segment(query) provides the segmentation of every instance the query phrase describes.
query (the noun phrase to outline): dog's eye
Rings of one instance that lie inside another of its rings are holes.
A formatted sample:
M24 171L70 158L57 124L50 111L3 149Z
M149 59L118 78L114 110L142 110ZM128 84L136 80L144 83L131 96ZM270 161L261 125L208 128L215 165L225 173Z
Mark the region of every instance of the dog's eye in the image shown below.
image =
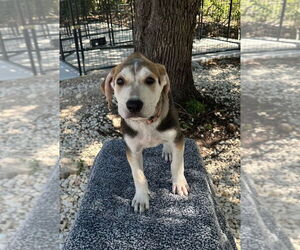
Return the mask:
M122 78L118 78L116 82L117 84L121 86L122 85L124 85L124 79Z
M155 79L151 77L147 77L145 80L145 83L149 85L153 84L155 81Z

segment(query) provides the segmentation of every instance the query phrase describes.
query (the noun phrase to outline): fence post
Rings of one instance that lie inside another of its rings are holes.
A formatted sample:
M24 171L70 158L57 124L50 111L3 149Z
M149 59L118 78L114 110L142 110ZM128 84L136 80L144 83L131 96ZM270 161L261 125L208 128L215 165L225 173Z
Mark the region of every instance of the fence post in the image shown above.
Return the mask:
M285 11L286 7L286 2L288 1L284 0L283 1L283 2L281 14L280 19L280 23L277 36L277 41L279 41L281 35L283 22L284 18Z
M32 71L34 75L37 75L37 71L36 69L34 60L32 52L32 47L30 37L28 30L26 26L25 18L24 18L22 10L20 4L19 0L16 0L15 2L16 6L15 4L18 14L19 18L20 16L21 24L23 29L23 33L26 45L29 58L31 66Z
M230 4L229 15L228 20L227 35L227 40L228 42L230 31L230 25L231 21L232 9L233 0L230 0Z
M112 40L110 26L109 18L108 9L108 4L106 0L104 0L102 3L102 7L100 1L99 2L99 6L100 10L102 8L106 17L106 21L108 32L109 37L110 45L113 45Z
M65 55L64 54L63 47L62 43L61 34L59 34L59 38L60 50L60 55L61 55L60 59L63 61L65 61Z
M109 13L108 16L110 23L110 27L109 31L111 34L112 43L113 47L115 44L114 35L113 26L112 13L111 2L108 0L108 9Z
M72 26L73 31L75 46L76 50L76 54L78 66L78 68L80 75L82 75L82 71L81 67L79 51L78 37L77 35L76 26L75 22L74 17L72 6L71 0L67 0L68 2L68 4L70 12L72 24L73 28Z
M204 4L204 0L202 0L201 2L201 6L200 9L201 7L200 14L200 39L199 37L200 41L202 39L203 29L203 12Z
M134 26L134 1L133 1L128 2L130 3L130 9L131 15L130 13L131 19L131 28L133 32Z
M79 14L78 8L77 1L75 1L76 20L78 33L79 37L80 52L81 52L82 63L83 73L86 74L85 67L85 63L84 50L82 41L81 24Z
M3 60L8 61L9 61L9 60L5 46L5 43L2 36L2 35L0 30L0 46L3 57Z
M83 5L84 12L84 16L83 21L84 19L85 34L90 38L91 38L90 33L89 26L88 22L87 13L88 12L86 6L86 1L84 1L80 3L84 4Z
M31 11L31 9L28 4L28 1L24 1L26 2L26 8L27 10L29 23L32 37L32 39L35 49L36 57L37 59L40 72L40 74L44 74L44 72L42 64L42 59L40 50L36 34L36 32L32 18L33 14Z

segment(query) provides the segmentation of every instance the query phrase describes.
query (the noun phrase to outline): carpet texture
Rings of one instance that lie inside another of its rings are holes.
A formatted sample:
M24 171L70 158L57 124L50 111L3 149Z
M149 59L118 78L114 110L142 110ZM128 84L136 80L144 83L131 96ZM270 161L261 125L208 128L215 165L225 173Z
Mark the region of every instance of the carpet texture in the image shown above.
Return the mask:
M95 160L85 195L73 226L64 245L64 250L95 249L173 249L208 249L215 250L222 249L227 250L236 249L233 237L222 216L216 206L213 194L196 145L193 140L185 140L185 174L191 189L189 197L181 197L171 193L171 185L170 164L163 161L161 157L162 146L144 150L144 167L150 190L150 209L143 214L135 214L130 204L135 192L130 167L126 159L124 142L120 140L112 140L105 143Z

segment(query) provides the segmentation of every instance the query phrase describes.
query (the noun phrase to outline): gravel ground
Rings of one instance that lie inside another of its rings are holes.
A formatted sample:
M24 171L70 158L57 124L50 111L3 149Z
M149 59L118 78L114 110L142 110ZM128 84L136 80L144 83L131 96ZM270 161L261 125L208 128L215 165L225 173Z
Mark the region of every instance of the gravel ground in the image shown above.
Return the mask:
M284 59L255 60L244 62L243 79L242 111L244 115L242 135L243 151L243 171L247 172L252 178L259 196L258 199L264 208L266 208L273 216L279 225L284 230L296 249L300 249L300 219L299 215L300 207L300 189L299 185L300 179L300 140L299 117L300 103L299 98L300 72L299 74L300 58L286 58Z
M1 230L1 242L0 249L4 249L5 245L12 239L19 226L23 223L26 218L27 213L32 209L36 199L41 193L49 175L49 169L41 170L34 173L17 175L10 179L1 179L0 184L2 191L0 200L1 206L1 216L0 220Z
M101 73L62 82L60 94L61 102L61 144L62 164L61 185L62 191L61 222L61 243L67 235L79 206L85 187L93 160L100 149L104 140L115 137L121 137L118 131L120 121L118 116L108 113L104 97L100 94L99 87L102 77L107 74ZM196 140L200 147L201 153L204 159L205 166L214 185L218 201L239 244L239 233L240 221L239 217L240 193L239 181L240 175L240 144L238 128L231 136L221 140L214 144L207 147ZM226 111L232 113L229 122L236 123L237 128L239 123L239 63L223 64L214 63L209 65L195 65L194 76L196 86L205 95L213 97L218 103L223 104ZM214 137L217 128L211 127L210 136Z
M235 131L229 136L226 136L221 139L216 140L216 144L203 145L199 139L195 138L199 145L201 154L204 159L205 167L213 183L217 201L223 211L229 225L238 243L240 238L240 135L239 131L240 119L240 71L238 58L231 60L213 61L200 67L194 71L194 79L196 87L204 96L209 96L218 103L222 105L222 113L227 115L229 114L225 124L233 126ZM218 132L218 126L212 126L208 136L213 142ZM223 132L227 135L229 132Z
M55 164L58 158L58 140L59 136L58 115L58 100L57 96L58 90L57 75L56 74L44 76L12 81L5 81L0 83L1 102L0 125L0 187L1 191L0 196L0 250L12 239L14 234L25 219L27 214L31 209L35 199L41 192L43 186L46 182L52 168Z

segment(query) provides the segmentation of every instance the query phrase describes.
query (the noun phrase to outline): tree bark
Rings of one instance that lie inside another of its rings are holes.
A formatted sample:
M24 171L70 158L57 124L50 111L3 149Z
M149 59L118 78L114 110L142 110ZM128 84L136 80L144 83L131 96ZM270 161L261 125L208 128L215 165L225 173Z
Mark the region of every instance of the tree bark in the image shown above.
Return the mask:
M189 100L194 98L199 99L199 92L195 89L192 73L191 61L192 53L192 47L196 22L196 16L200 7L200 0L135 0L135 22L134 31L135 51L143 53L146 57L154 62L164 64L166 67L170 79L172 92L175 102L180 104L184 104Z

